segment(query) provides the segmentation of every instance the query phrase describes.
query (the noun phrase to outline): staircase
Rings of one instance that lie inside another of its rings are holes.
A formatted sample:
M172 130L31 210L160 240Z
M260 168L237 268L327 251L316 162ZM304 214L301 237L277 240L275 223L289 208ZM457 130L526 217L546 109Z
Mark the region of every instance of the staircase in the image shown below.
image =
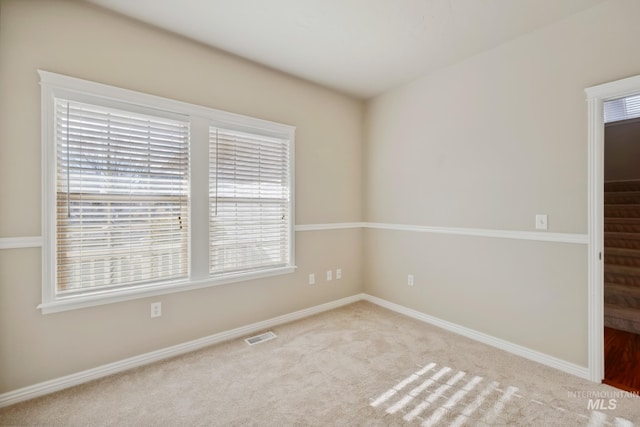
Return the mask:
M604 326L633 333L640 334L640 181L605 182L604 195Z

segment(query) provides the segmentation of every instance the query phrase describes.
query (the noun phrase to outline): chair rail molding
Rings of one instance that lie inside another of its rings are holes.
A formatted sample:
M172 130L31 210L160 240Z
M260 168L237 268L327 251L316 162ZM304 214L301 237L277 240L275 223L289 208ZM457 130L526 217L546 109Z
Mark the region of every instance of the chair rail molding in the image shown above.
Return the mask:
M0 249L12 249L27 248L42 247L42 236L27 236L25 237L8 237L0 238Z

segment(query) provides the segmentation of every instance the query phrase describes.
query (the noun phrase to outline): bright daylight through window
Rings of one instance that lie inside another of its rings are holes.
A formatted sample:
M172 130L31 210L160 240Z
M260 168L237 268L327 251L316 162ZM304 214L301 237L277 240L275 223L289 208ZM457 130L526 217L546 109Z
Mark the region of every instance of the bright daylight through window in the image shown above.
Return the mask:
M42 310L47 313L185 289L190 289L293 271L293 127L224 112L41 71L43 124L43 213L44 237Z
M604 102L604 112L605 118L603 122L608 123L619 121L634 119L640 117L640 95L633 95L631 96L615 99Z

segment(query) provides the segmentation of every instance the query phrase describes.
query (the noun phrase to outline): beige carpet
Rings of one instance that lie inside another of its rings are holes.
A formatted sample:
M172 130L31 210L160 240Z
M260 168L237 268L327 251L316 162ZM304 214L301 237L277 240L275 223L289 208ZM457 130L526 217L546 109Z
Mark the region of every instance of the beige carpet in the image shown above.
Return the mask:
M278 335L276 339L252 346L236 340L9 407L0 409L0 425L31 426L406 426L492 425L583 426L631 426L640 420L640 400L636 397L610 395L618 390L604 385L591 383L441 330L365 302L359 303L271 329ZM593 393L602 394L604 401L588 397Z

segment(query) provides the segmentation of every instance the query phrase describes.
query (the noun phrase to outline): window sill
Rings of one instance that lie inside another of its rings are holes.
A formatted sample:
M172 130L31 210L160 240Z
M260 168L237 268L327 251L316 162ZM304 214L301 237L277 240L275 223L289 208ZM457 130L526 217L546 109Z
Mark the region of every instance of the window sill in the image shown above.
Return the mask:
M126 301L143 298L205 288L239 282L253 280L273 276L293 273L297 266L287 266L261 271L226 275L214 278L194 279L148 286L89 295L67 297L48 302L44 302L37 307L44 314L48 314Z

